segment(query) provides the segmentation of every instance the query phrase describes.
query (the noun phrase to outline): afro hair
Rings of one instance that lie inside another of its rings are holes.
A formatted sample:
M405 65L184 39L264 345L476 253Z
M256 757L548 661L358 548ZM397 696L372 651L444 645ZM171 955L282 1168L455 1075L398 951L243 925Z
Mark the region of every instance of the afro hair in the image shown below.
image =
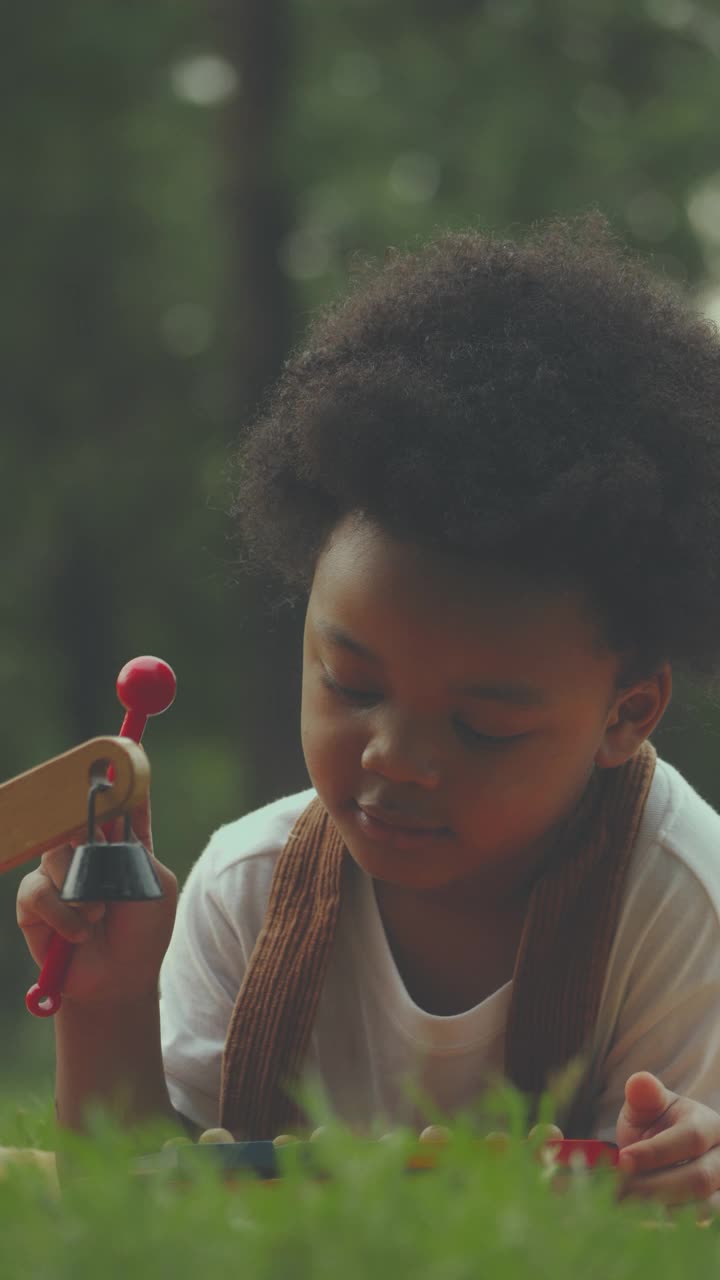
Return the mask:
M321 314L238 447L233 508L248 562L278 578L297 595L308 591L318 556L337 523L350 512L361 512L398 538L470 559L495 561L528 573L581 582L612 648L629 652L644 671L667 659L701 675L715 675L720 647L720 339L714 323L700 315L685 296L618 241L602 212L592 210L570 220L555 219L533 227L520 242L473 231L441 235L415 252L394 253L382 266L362 271L347 297Z

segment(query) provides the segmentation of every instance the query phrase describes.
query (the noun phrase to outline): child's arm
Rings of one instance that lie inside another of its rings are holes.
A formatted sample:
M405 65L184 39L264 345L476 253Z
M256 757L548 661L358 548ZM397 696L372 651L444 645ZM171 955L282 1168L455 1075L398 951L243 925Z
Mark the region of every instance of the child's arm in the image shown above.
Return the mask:
M672 1205L694 1200L716 1202L720 1188L720 997L720 920L716 906L714 865L709 859L705 877L690 873L665 854L657 863L656 874L640 878L630 892L624 932L616 941L615 958L610 967L604 1020L613 1029L600 1063L601 1093L597 1102L594 1136L615 1141L621 1149L620 1168L624 1175L622 1195L654 1196Z
M86 1108L94 1102L111 1106L123 1124L130 1125L161 1116L177 1119L167 1093L160 1045L159 1004L157 994L152 992L125 1004L112 1003L88 1006L65 999L55 1019L56 1037L56 1116L61 1127L77 1130L84 1129Z
M591 1135L615 1141L617 1120L624 1104L626 1083L635 1073L649 1071L658 1076L673 1093L694 1099L720 1112L720 922L713 903L699 880L683 875L671 896L662 892L661 901L649 896L653 884L640 886L647 894L636 893L635 898L648 897L648 923L632 919L618 944L615 967L611 966L603 1017L610 1034L601 1062L602 1088L596 1104L596 1124Z
M73 851L69 844L44 854L39 867L24 878L18 890L17 917L34 960L42 965L53 931L76 944L64 986L62 1006L55 1018L57 1057L57 1116L63 1127L84 1129L86 1108L94 1103L114 1108L127 1126L154 1116L176 1117L166 1091L160 1047L158 981L161 962L172 932L177 902L177 878L153 857L153 865L165 895L160 900L132 903L63 903L58 895ZM148 850L152 849L148 803L133 814L133 828Z

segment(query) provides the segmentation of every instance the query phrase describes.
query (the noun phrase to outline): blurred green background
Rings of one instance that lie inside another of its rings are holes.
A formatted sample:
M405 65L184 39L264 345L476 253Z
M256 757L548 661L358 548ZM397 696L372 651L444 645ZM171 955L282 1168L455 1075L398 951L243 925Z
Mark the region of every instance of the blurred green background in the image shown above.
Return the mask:
M174 665L180 683L176 704L148 728L157 853L183 877L215 826L306 783L298 732L301 619L240 573L229 518L228 462L242 426L316 307L343 290L355 259L409 244L441 228L473 225L511 236L534 220L597 205L662 274L689 287L699 308L720 316L720 9L692 0L277 0L147 5L134 0L36 0L6 9L0 48L2 280L2 588L0 777L8 778L94 735L118 730L122 713L113 690L119 667L137 653L157 653ZM53 1027L26 1014L23 997L35 971L15 924L14 900L22 869L0 881L1 1077L8 1088L50 1085ZM681 685L655 742L659 750L720 808L720 717L711 691Z

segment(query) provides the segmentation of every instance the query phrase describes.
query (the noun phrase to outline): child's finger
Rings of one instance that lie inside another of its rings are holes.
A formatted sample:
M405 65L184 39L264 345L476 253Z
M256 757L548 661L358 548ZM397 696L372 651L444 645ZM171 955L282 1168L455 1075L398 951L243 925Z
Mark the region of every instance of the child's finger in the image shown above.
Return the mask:
M49 937L51 931L58 933L67 940L76 943L89 936L89 926L87 916L88 907L98 904L71 904L62 902L57 887L44 871L38 867L21 881L16 901L16 913L18 925L24 933L39 931L35 943L40 950L40 935Z
M80 903L76 906L86 921L91 924L96 924L105 916L108 904L103 901L96 901L98 902Z
M669 1207L678 1206L694 1202L701 1203L709 1202L720 1186L720 1148L715 1147L697 1160L692 1160L687 1163L626 1179L619 1188L619 1199L632 1198L655 1199Z
M38 869L60 890L63 884L74 853L74 846L68 843L45 852L41 857Z
M708 1109L708 1113L702 1124L680 1122L650 1138L630 1144L621 1151L618 1165L624 1172L641 1174L668 1167L682 1162L695 1160L720 1143L720 1117Z

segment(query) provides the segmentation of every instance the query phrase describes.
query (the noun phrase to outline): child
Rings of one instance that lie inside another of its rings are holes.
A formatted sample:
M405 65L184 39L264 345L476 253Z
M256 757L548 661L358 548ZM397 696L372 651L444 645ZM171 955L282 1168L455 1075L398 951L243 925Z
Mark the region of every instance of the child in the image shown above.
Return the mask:
M86 1101L125 1089L128 1119L173 1110L198 1129L224 1122L238 1136L271 1137L294 1118L286 1084L318 1077L339 1117L363 1129L415 1120L405 1085L409 1076L447 1113L469 1106L498 1071L532 1094L580 1051L588 1065L566 1129L619 1142L631 1190L673 1203L712 1199L720 1180L720 819L647 742L669 703L673 667L712 673L720 634L720 344L714 327L616 245L604 216L593 212L570 223L551 222L516 244L473 232L442 237L416 254L398 255L319 321L240 449L237 511L249 556L307 602L301 732L312 789L280 800L219 830L186 880L169 948L175 904L175 879L158 863L167 898L152 906L69 907L57 898L70 850L55 850L20 886L17 918L39 963L51 928L79 941L57 1024L59 1119L80 1127ZM139 814L137 834L149 841L149 816Z

